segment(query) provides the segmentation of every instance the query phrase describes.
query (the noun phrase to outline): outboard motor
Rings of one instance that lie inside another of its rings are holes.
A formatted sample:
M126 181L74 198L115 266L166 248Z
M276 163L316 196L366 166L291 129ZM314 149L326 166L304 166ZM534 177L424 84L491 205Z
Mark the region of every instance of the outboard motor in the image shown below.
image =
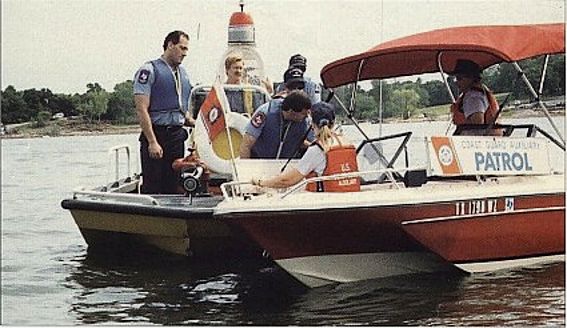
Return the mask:
M209 173L208 167L200 160L195 156L193 150L189 148L190 154L184 158L180 158L175 160L172 165L175 172L178 173L179 181L179 187L181 193L184 193L188 196L198 196L209 195L208 189Z

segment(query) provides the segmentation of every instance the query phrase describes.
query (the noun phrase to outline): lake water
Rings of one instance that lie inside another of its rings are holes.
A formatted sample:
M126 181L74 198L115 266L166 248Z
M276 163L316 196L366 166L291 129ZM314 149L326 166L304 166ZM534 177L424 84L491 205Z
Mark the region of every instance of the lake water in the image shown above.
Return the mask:
M186 261L170 262L155 258L131 258L127 260L97 257L87 253L86 245L69 212L60 208L60 200L71 196L71 191L79 186L92 187L108 180L108 148L120 144L129 144L137 157L137 135L122 135L2 140L2 276L1 305L2 325L33 325L120 324L143 325L155 324L190 325L473 325L565 326L565 263L558 263L470 276L418 275L330 286L311 290L301 288L279 269L269 264L217 263L196 266ZM416 131L415 137L434 130L445 133L446 123L425 122L403 125L385 125L383 133L395 133L412 129ZM370 125L369 134L376 135L379 128ZM554 159L561 165L565 161L562 153ZM564 118L557 118L560 129L564 131ZM542 120L537 125L547 127Z

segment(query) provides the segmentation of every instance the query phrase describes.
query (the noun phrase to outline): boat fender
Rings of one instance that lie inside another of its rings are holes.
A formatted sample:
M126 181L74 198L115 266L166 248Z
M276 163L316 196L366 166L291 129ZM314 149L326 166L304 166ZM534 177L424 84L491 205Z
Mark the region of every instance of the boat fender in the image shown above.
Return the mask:
M195 125L194 134L194 138L199 156L203 162L205 162L209 169L214 172L224 174L232 174L231 160L232 154L230 149L226 130L221 131L213 140L209 140L205 125L200 117L198 117ZM240 144L245 133L249 118L239 113L229 112L225 115L227 126L229 127L235 158L239 157Z

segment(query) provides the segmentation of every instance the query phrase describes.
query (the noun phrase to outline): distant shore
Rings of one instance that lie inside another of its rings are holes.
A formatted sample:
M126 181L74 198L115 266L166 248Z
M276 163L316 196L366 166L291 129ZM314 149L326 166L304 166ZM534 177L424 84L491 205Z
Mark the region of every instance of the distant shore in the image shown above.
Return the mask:
M70 136L107 135L133 134L140 133L141 129L138 124L120 125L114 125L107 122L97 122L89 123L85 121L61 119L62 120L49 121L44 127L33 127L29 124L11 128L7 125L7 130L4 134L0 136L0 139L28 138ZM444 121L448 120L448 114L446 115L432 117L428 116L413 117L406 120L391 118L385 120L385 124L399 124L426 121ZM545 115L541 112L530 110L523 110L514 112L505 112L504 118L517 118L540 117ZM565 108L550 111L550 115L554 116L565 116ZM345 120L345 124L349 124L348 120Z
M91 123L80 121L63 119L49 122L44 126L40 127L33 127L29 125L14 128L6 127L6 131L0 138L6 139L23 138L51 137L70 136L106 135L131 134L142 132L139 124L121 125L114 125L107 122L91 122Z

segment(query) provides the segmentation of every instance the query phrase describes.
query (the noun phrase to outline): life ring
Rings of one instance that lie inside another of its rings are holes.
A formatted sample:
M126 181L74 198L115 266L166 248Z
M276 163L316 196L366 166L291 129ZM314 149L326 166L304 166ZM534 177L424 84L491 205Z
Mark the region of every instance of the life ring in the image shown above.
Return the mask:
M214 172L224 174L232 174L231 154L226 129L222 131L211 141L208 136L206 128L200 115L196 119L194 131L194 139L197 151L201 160L206 163L209 169ZM239 157L239 151L241 142L244 135L249 118L241 114L233 112L229 112L225 114L226 122L231 134L231 139L236 159Z

